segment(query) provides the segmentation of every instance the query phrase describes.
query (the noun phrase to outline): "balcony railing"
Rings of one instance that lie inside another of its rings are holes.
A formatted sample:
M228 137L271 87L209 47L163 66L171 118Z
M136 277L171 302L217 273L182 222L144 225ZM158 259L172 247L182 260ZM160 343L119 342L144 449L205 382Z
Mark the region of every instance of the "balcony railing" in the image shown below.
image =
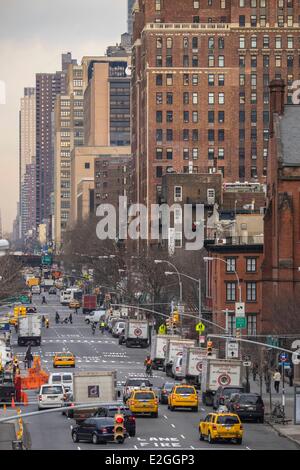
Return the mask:
M221 236L214 239L210 239L206 240L206 243L210 245L252 245L263 244L264 242L264 236L262 235L253 235L251 236L236 236L224 237L224 238Z
M145 29L184 29L184 30L189 29L193 30L206 29L219 29L226 30L230 29L230 25L225 23L150 23L146 25Z

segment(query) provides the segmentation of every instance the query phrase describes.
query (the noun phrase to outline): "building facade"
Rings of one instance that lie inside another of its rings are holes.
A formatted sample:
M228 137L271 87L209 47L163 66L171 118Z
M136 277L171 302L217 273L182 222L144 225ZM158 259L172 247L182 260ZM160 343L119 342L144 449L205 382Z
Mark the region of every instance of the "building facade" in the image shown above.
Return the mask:
M29 87L24 89L24 95L21 99L19 118L19 172L20 194L21 237L23 239L28 231L34 227L35 227L35 218L32 220L32 213L35 209L35 181L32 181L32 170L35 164L36 140L36 103L35 88ZM31 181L32 187L29 186Z
M148 204L155 203L161 190L162 176L171 169L177 172L222 172L225 181L265 181L269 148L269 83L271 79L282 77L289 83L284 94L288 103L292 101L292 81L299 78L299 31L300 5L296 2L276 0L210 0L204 8L201 1L190 0L139 0L134 9L134 22L132 68L132 146L135 163L137 187L136 200Z
M299 150L300 140L300 106L284 105L284 84L282 80L272 82L270 86L272 122L271 128L270 155L268 170L267 203L264 224L265 245L264 250L264 261L262 269L263 289L263 326L264 332L292 333L297 332L300 324L299 312L300 302L299 288L300 278L299 266L300 266L300 156Z

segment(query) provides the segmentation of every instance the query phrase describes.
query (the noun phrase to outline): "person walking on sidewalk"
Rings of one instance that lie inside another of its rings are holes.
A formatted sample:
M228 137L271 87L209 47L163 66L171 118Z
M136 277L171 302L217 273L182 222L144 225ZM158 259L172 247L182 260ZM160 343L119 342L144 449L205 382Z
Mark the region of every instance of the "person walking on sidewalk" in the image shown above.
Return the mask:
M253 381L256 381L256 377L258 372L258 364L256 363L254 363L252 369Z
M279 393L279 387L281 379L281 375L278 369L277 368L273 376L274 386L276 393Z
M293 370L291 366L289 370L288 370L289 386L292 387L293 387Z

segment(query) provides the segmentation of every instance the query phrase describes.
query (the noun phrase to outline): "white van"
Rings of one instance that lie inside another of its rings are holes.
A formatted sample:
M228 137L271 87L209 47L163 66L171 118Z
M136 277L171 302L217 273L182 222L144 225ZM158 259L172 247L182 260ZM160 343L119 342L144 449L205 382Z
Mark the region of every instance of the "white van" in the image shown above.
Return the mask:
M172 375L175 379L176 380L180 380L184 378L182 367L182 355L178 356L172 366Z
M55 385L46 384L41 386L39 393L38 400L38 409L56 408L65 406L65 402L67 398L67 396L63 385L59 384Z
M118 338L124 329L125 329L126 323L125 321L117 321L114 326L112 330L112 336L116 338Z
M41 294L41 287L38 285L34 286L32 286L31 289L32 294Z
M62 384L67 392L71 394L73 394L73 374L69 372L58 372L56 373L51 373L49 378L48 383L52 385Z
M88 324L93 323L97 323L101 320L105 320L106 310L96 310L98 311L93 311L87 315L85 317L85 322Z

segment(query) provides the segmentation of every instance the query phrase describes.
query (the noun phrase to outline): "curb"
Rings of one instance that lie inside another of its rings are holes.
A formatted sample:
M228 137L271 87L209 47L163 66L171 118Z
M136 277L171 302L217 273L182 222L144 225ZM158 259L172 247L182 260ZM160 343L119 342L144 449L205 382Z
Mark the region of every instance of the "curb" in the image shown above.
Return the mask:
M271 428L275 430L280 437L283 437L289 440L298 446L300 450L300 442L297 440L287 435L282 433L276 426L276 425L269 422L266 422Z

